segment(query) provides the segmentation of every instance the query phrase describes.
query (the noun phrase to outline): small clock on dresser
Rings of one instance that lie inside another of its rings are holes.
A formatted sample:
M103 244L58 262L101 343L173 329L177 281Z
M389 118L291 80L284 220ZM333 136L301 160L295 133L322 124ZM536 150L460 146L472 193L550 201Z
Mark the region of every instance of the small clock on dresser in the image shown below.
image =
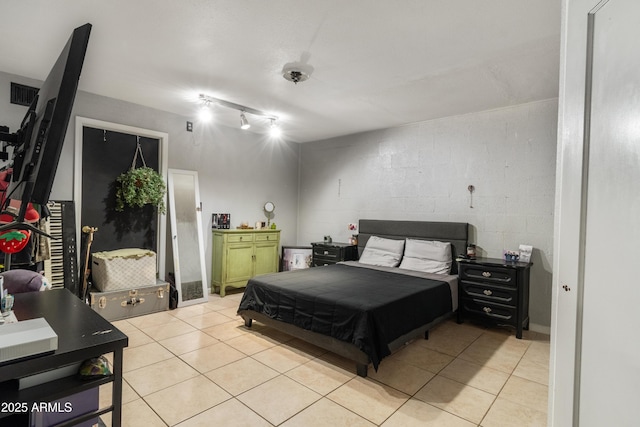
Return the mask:
M532 263L518 262L509 262L501 259L485 258L459 260L459 292L458 321L461 322L463 318L468 316L490 321L494 323L510 325L516 327L516 338L522 338L522 329L529 330L529 279Z

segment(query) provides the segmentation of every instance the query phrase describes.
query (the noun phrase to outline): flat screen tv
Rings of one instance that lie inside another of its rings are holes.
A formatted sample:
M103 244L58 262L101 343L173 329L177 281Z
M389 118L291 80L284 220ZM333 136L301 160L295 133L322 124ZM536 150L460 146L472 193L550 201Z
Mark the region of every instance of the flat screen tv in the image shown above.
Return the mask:
M13 136L10 144L14 146L13 157L13 173L6 195L7 199L21 201L21 206L16 222L24 221L25 206L30 202L44 205L48 202L72 110L92 26L88 23L74 30L32 103L19 129ZM4 210L9 201L5 201Z

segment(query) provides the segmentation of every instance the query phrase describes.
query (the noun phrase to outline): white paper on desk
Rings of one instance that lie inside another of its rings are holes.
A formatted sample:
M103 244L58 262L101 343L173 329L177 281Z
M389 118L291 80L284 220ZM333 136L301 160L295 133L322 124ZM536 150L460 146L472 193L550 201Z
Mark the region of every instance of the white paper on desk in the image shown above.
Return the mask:
M519 261L522 262L530 262L531 258L532 252L533 247L529 245L519 245Z

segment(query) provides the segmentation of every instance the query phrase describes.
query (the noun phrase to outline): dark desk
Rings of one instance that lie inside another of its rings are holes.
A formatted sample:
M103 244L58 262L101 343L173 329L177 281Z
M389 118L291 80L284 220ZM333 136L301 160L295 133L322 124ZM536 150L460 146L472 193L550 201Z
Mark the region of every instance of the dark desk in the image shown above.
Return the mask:
M113 382L112 405L78 418L68 425L72 425L112 411L112 426L121 426L123 348L128 345L128 337L66 289L15 294L14 310L16 317L21 320L44 317L58 336L58 349L52 353L19 360L10 361L0 364L0 402L28 403L52 401L108 383ZM55 380L18 391L17 379L77 363L108 353L113 353L112 375L93 380L82 380L73 376ZM0 412L0 421L11 414ZM108 333L95 333L110 330Z

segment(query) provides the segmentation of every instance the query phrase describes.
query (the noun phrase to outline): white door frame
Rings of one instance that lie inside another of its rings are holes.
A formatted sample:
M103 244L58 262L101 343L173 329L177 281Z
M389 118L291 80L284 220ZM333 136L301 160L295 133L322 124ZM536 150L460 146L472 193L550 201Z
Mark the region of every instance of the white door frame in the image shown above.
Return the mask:
M585 253L588 179L589 133L591 114L591 98L594 22L597 14L610 0L563 0L561 56L556 187L552 308L548 424L554 426L573 426L579 423L581 375L582 355L584 286L585 282ZM610 389L602 393L612 393Z
M82 165L83 131L83 127L90 127L129 134L142 136L159 140L159 162L160 172L166 182L167 181L168 159L168 133L109 122L78 116L76 116L74 167L73 198L75 202L75 211L76 219L80 224L81 218L82 196ZM166 215L159 213L157 236L158 248L157 246L158 276L163 281L165 277L166 249ZM81 239L80 231L82 224L77 229L76 241L80 243Z

